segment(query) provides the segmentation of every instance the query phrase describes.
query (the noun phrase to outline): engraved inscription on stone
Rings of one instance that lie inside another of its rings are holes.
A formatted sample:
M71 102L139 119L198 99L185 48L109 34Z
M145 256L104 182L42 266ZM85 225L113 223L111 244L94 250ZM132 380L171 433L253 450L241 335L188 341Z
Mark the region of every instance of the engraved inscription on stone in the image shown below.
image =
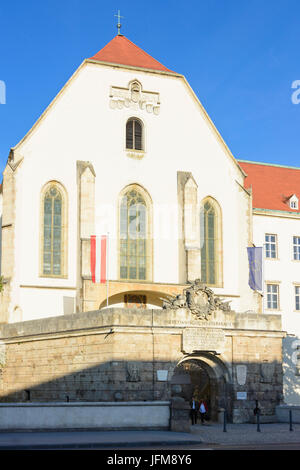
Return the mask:
M182 342L183 340L182 348L185 353L191 353L196 350L219 351L223 349L225 341L225 337L224 333L222 329L204 328L186 328L183 332Z

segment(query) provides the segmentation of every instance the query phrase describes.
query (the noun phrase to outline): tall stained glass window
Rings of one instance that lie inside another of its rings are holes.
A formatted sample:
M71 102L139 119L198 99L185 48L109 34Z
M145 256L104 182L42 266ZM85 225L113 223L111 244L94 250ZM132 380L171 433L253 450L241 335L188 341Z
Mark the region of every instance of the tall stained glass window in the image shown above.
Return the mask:
M43 275L58 276L62 275L62 196L57 186L52 185L44 195L43 206L44 211L43 218Z
M135 189L131 189L122 197L120 208L120 279L126 279L147 280L147 226L148 222L147 217L147 208L145 200L139 191Z
M215 211L212 205L208 202L206 202L201 210L201 226L202 230L201 251L201 280L209 284L215 284L216 280L215 265L215 219L216 218Z
M200 213L200 225L201 259L201 280L209 285L213 286L219 284L221 280L221 240L220 236L221 232L221 228L220 211L217 203L208 197L202 205Z

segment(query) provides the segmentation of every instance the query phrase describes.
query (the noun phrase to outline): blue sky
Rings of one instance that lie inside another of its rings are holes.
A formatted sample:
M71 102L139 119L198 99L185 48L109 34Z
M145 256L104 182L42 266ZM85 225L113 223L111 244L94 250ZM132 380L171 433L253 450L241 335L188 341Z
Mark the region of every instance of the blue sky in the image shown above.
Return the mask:
M189 82L235 157L241 159L300 167L300 147L299 143L300 105L292 102L293 82L300 79L300 4L299 0L187 0L183 2L168 0L137 1L133 0L104 1L100 0L26 0L13 0L0 3L0 80L6 84L6 104L0 104L0 174L4 169L10 148L16 145L31 127L83 60L93 55L117 34L115 13L121 9L123 34L169 68L183 74Z

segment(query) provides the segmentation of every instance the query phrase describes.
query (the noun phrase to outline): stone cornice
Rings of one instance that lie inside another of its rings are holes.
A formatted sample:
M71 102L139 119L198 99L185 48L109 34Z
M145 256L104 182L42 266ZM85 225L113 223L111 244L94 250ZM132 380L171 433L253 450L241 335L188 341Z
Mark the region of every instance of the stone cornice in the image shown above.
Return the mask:
M296 219L300 219L300 212L293 212L287 211L275 210L259 208L253 208L253 215L266 216L286 218Z

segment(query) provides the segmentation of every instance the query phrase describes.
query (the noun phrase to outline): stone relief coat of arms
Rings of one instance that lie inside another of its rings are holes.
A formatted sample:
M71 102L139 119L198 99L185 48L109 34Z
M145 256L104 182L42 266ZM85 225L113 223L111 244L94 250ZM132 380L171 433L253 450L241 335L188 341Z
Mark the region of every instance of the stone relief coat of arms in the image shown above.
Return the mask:
M230 302L225 302L219 297L215 296L214 292L198 279L196 279L188 288L184 289L183 293L173 297L169 297L169 299L163 299L163 309L173 309L186 308L190 310L192 314L198 318L207 320L212 313L217 310L230 311L231 309L229 305Z

